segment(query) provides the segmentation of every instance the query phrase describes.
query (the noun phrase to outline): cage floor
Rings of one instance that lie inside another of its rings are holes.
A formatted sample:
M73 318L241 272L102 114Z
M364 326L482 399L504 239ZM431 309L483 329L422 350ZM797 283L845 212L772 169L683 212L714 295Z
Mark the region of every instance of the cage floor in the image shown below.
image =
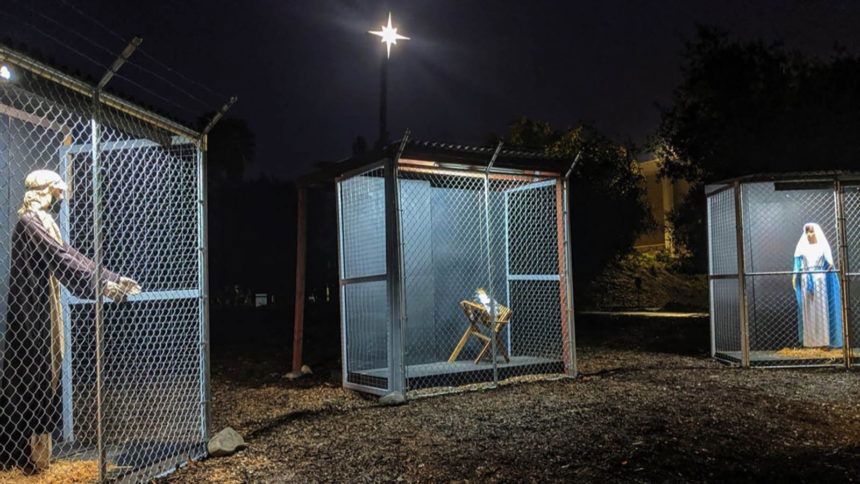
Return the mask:
M843 357L829 358L810 356L788 356L784 353L781 354L779 350L771 350L763 351L750 351L750 359L751 365L770 366L805 366L828 365L837 365L843 363ZM727 360L733 363L741 363L743 354L739 351L718 351L715 356L720 359ZM856 348L851 351L852 359L860 357L860 348Z
M408 365L406 369L407 383L410 389L425 388L439 386L451 386L493 381L493 366L487 359L478 364L471 360L464 359L451 363L444 361L412 365ZM503 379L522 375L546 373L560 373L564 371L564 366L561 360L548 358L528 356L512 356L510 362L505 362L500 356L497 368L499 378ZM384 379L388 376L388 368L377 368L353 373L369 378Z

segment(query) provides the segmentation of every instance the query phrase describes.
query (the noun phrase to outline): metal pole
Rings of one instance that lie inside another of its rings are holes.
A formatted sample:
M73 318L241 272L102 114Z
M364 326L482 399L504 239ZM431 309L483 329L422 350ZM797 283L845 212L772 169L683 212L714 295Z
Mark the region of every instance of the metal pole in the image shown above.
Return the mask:
M710 200L710 196L706 195L706 207L707 215L706 222L707 238L706 242L708 246L708 270L709 300L710 338L711 356L712 358L716 356L715 318L714 291L715 282L712 276L714 275L713 258L712 249L713 251L712 238L712 213Z
M487 250L488 291L490 310L490 342L492 357L493 379L494 386L498 384L497 345L498 341L496 331L497 314L496 301L493 282L493 271L490 228L489 213L489 174L503 146L503 141L500 140L485 170L484 183L484 204L485 226L485 234Z
M398 151L394 157L389 157L385 162L384 174L386 238L386 257L388 288L388 295L390 308L388 348L389 358L389 392L399 392L405 396L405 376L403 338L403 329L405 325L405 304L403 290L403 282L402 243L400 229L399 189L398 184L398 163L409 137L408 129L402 138Z
M739 181L734 181L734 200L735 204L737 259L739 302L739 308L741 340L742 366L748 368L750 364L749 330L746 295L745 265L743 231L743 219L741 186Z
M207 171L208 135L202 135L197 151L198 201L199 246L198 268L200 291L199 324L200 340L201 391L202 411L201 433L204 442L208 442L212 431L211 425L210 342L209 320L210 308L208 268L208 220Z
M559 270L564 270L563 276L565 301L562 310L566 312L565 325L563 329L567 340L568 350L567 375L576 378L578 371L576 356L575 319L573 308L573 285L571 227L571 217L569 203L570 176L583 155L581 149L575 157L571 165L563 177L560 193L556 194L562 198L556 204L561 204L562 212L563 248L563 259L560 263ZM559 277L560 285L563 277Z
M384 147L388 142L387 119L387 90L388 68L389 60L387 56L383 55L381 63L380 94L379 117L379 133L378 144L380 148Z
M93 240L95 269L93 279L95 309L96 383L97 451L98 455L99 479L103 483L107 478L106 447L103 424L104 414L103 349L104 345L103 336L103 305L102 282L103 261L102 234L102 202L100 164L100 130L99 123L101 115L101 93L103 89L143 40L136 37L127 46L104 75L92 93L92 119L91 123L92 179Z
M306 254L306 189L301 186L297 186L297 230L296 253L296 276L293 347L292 364L292 375L296 377L301 376L302 356L305 289Z
M99 140L100 136L98 123L99 101L97 91L93 97L93 118L91 122L91 144L92 162L91 166L92 180L93 240L95 269L93 279L95 310L94 320L95 336L96 410L97 454L99 470L99 481L103 483L106 479L106 455L103 428L103 313L102 285L101 274L103 268L102 255L101 228L101 201Z
M567 314L567 327L566 327L569 361L569 368L568 375L572 377L576 377L578 373L577 361L576 357L575 318L573 307L573 275L572 266L571 227L569 203L569 177L570 171L563 181L562 190L563 203L564 251L564 278L566 294L565 308L563 308Z
M201 320L199 325L200 339L200 350L202 417L201 430L204 443L209 441L212 431L211 363L210 324L210 306L208 270L208 172L208 134L237 100L237 96L232 96L212 118L199 136L198 161L198 195L199 203L198 207L199 239L199 264L198 271L200 279L200 314Z
M846 228L845 224L844 201L844 187L838 179L835 183L836 197L837 222L839 246L839 267L838 271L840 280L842 328L843 334L843 348L844 362L846 369L851 367L851 350L849 330L850 328L849 319L849 304L850 292L847 287L850 281L847 275L849 269L848 265Z

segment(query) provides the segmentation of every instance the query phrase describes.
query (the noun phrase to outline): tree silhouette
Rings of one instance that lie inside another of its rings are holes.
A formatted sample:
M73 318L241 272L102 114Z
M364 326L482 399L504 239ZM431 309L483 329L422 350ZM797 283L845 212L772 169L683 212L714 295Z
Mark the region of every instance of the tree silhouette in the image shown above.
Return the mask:
M686 43L682 59L683 80L674 92L672 104L664 110L655 141L655 149L663 160L662 174L675 179L685 179L695 183L690 196L671 217L675 239L693 251L700 270L705 270L705 201L703 184L747 174L842 169L855 169L860 158L860 82L860 59L837 51L828 59L811 58L762 41L738 41L729 39L724 32L708 27L699 27L695 39Z
M507 145L541 149L550 154L565 156L572 161L581 152L581 157L571 176L570 196L574 281L575 286L582 290L612 260L630 251L637 236L650 228L653 221L644 200L641 176L636 168L632 149L616 143L587 124L561 130L555 129L548 123L523 117L513 123L505 140Z

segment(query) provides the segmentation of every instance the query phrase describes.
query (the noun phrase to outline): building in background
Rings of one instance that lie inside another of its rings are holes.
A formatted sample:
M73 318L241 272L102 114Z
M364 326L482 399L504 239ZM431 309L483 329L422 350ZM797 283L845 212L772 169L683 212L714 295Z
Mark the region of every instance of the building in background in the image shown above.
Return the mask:
M634 244L635 249L642 252L655 252L661 250L665 250L670 253L674 253L669 221L669 217L672 211L682 203L690 188L690 184L685 181L675 181L659 176L660 162L652 153L647 153L640 158L639 167L644 178L645 197L656 225L653 229L641 235Z

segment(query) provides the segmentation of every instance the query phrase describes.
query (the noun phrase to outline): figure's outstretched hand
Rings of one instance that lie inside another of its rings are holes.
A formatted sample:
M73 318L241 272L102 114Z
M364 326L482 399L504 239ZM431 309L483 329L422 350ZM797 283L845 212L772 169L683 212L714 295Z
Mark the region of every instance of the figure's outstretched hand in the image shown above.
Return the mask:
M140 294L142 289L138 283L134 280L130 278L126 277L120 277L119 284L122 291L127 295L135 295Z
M116 303L120 303L125 301L129 295L133 295L140 294L141 288L137 282L132 279L125 277L120 277L119 282L117 283L110 281L106 281L104 289L104 295L111 299Z

